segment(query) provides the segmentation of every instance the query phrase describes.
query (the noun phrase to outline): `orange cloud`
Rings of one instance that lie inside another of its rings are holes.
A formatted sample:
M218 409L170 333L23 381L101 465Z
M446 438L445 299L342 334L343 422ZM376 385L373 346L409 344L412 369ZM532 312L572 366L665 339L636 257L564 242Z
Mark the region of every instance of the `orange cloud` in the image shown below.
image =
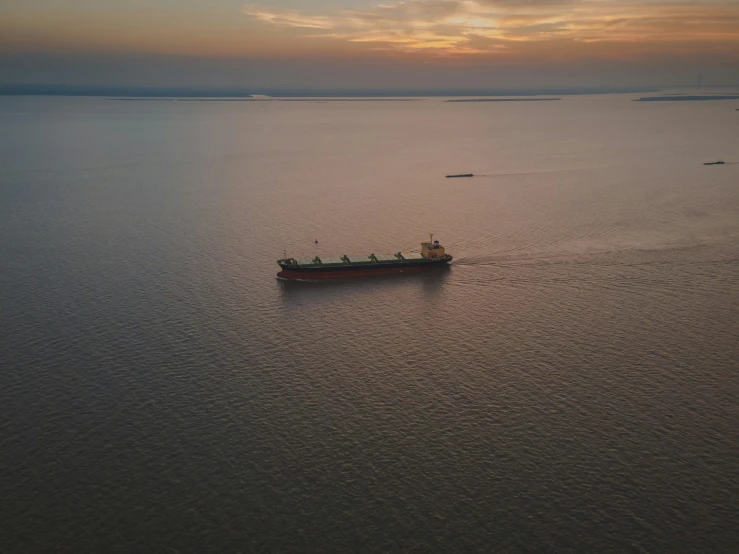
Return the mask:
M102 8L91 0L88 8L69 8L51 0L35 0L47 4L43 11L20 3L0 10L0 51L23 52L98 52L107 51L206 56L298 59L317 58L391 58L463 64L488 57L499 63L545 63L549 60L573 60L599 57L633 60L647 53L668 55L700 52L733 60L739 59L739 3L735 0L673 1L595 0L366 0L379 2L366 8L321 10L278 9L269 5L268 0L252 0L240 9L221 3L184 3L177 11L157 3L118 3Z
M298 34L302 28L315 31L314 37L324 36L353 43L363 43L398 52L425 51L446 55L499 54L507 44L509 52L515 52L517 44L528 42L626 43L663 44L697 44L705 42L724 42L739 45L739 3L716 0L701 3L659 2L638 3L591 0L407 0L363 10L340 10L319 15L306 15L296 10L283 10L251 4L243 8L245 14L265 24L292 30Z

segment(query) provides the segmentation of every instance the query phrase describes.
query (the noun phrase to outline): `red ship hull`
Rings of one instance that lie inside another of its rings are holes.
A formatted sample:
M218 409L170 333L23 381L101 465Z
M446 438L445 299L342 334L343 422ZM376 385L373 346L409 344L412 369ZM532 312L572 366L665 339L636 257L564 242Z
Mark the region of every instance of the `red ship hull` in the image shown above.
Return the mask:
M403 273L414 273L432 270L441 267L447 267L446 264L426 264L419 266L413 266L389 268L368 268L346 269L334 271L298 271L282 270L277 275L278 278L287 279L301 279L305 280L332 279L373 275L379 275Z

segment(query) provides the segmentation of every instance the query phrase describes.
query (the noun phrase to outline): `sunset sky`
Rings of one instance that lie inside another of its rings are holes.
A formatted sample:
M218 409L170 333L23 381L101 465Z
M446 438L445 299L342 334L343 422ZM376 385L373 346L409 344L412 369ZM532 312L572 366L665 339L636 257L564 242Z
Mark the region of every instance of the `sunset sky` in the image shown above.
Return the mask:
M0 83L228 88L239 87L261 90L300 88L432 89L450 86L512 88L520 87L635 86L670 86L690 84L702 73L706 84L739 85L739 0L670 1L596 0L337 0L145 0L26 0L0 3Z

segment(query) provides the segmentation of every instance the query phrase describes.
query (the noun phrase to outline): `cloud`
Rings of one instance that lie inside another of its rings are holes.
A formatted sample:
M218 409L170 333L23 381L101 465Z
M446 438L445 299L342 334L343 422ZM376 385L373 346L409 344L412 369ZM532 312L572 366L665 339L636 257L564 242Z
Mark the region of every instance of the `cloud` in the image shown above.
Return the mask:
M288 10L267 10L255 5L246 5L242 10L244 14L251 16L262 22L278 26L320 29L331 29L336 23L336 18L304 15L296 11Z
M264 7L254 4L244 6L243 13L265 24L297 31L301 29L313 31L312 37L322 37L399 52L424 51L445 55L488 54L498 55L505 50L513 51L516 44L527 42L570 42L581 43L610 42L677 43L728 42L739 46L739 3L719 0L708 0L701 3L676 0L646 2L586 0L407 0L381 4L367 9L339 10L310 15L299 11Z

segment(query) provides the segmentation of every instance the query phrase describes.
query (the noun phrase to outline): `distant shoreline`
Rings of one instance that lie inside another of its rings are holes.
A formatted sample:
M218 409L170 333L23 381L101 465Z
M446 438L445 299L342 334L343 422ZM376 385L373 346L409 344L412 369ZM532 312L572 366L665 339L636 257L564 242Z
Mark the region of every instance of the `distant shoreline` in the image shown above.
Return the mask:
M559 98L496 98L474 99L456 99L446 100L443 102L465 103L488 102L525 102L548 101L555 101L563 99L558 97Z
M644 97L633 100L636 101L660 101L664 102L687 101L701 101L724 100L735 100L739 99L739 95L696 95L690 96L686 95L684 96L672 95L666 96Z
M651 94L660 92L661 87L529 87L494 88L474 87L454 87L430 89L420 88L397 89L391 88L382 89L340 88L274 88L264 87L243 89L238 88L211 89L195 87L170 87L83 85L0 83L0 96L10 95L19 96L76 96L162 98L249 98L253 95L257 97L284 98L376 98L443 97L449 98L460 97L474 98L493 97L557 97L574 95Z
M318 97L314 98L277 98L265 97L255 98L220 98L216 97L210 98L180 98L174 97L170 98L160 97L113 97L105 99L117 101L152 101L175 102L320 102L410 102L423 100L420 98L322 98Z

